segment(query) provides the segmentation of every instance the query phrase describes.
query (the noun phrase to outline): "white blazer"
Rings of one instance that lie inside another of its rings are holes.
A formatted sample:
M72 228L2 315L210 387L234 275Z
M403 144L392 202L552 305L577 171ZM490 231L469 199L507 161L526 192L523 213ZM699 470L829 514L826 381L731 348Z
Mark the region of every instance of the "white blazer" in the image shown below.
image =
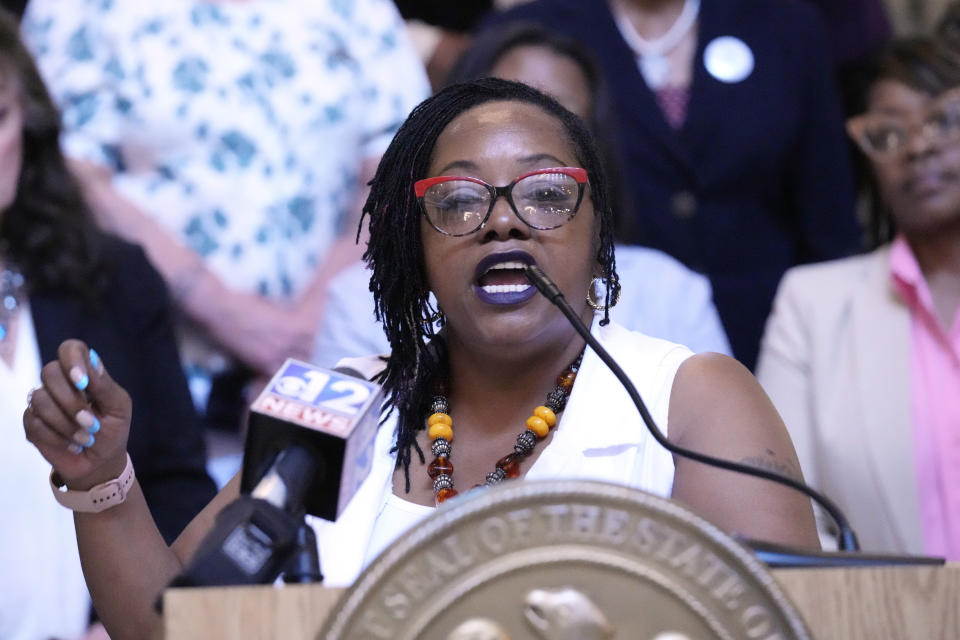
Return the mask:
M757 375L784 420L795 445L807 482L826 493L844 510L866 551L923 553L923 544L915 466L910 399L910 315L892 286L889 263L889 246L866 255L789 269L780 285L762 344Z

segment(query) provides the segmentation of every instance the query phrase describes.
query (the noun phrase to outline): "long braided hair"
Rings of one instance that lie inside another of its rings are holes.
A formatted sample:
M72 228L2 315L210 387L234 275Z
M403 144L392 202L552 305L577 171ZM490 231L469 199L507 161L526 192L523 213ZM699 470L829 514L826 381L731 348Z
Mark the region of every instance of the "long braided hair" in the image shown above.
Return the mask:
M533 104L559 121L580 164L588 173L594 210L600 221L597 260L601 275L609 284L605 297L608 307L614 289L619 286L613 249L614 216L601 157L583 122L550 97L524 84L495 78L485 78L471 82L451 85L417 106L398 131L379 164L363 214L369 217L370 240L364 258L372 272L370 286L375 302L376 316L382 323L392 350L378 380L383 386L392 409L398 411L398 428L395 449L406 476L406 490L409 491L409 466L414 449L423 463L423 453L416 441L417 432L424 428L423 419L433 395L434 383L443 372L446 361L442 336L438 334L431 319L436 312L430 301L420 233L421 209L414 193L413 182L427 176L434 147L439 136L456 117L472 108L488 102L511 101Z

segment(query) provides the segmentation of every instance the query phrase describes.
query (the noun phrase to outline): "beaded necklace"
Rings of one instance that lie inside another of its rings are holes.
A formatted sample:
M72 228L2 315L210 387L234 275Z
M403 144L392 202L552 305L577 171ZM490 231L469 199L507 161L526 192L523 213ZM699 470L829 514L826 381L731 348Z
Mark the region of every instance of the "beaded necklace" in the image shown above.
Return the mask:
M548 393L545 403L535 408L532 415L525 421L526 429L518 435L514 451L497 461L493 470L487 474L484 484L475 486L492 486L519 475L520 462L532 452L537 442L546 437L557 421L557 414L563 410L575 380L583 355L583 350L557 378L555 388ZM449 413L449 401L441 389L431 402L431 413L427 419L428 433L434 458L427 468L427 473L432 480L436 505L458 495L453 482L454 467L450 460L451 444L453 437L452 419Z
M16 269L4 268L0 273L0 344L5 342L14 318L25 297L25 293L23 290L24 278Z

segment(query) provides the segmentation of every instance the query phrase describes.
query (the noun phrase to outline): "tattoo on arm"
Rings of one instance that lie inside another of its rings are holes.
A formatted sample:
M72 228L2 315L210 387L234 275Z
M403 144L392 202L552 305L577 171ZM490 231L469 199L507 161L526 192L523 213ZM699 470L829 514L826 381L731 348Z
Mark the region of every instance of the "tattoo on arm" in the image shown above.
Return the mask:
M764 456L750 456L742 458L739 462L746 465L766 470L792 479L801 482L803 481L802 475L796 465L789 461L782 461L778 460L775 453L771 450L767 449Z

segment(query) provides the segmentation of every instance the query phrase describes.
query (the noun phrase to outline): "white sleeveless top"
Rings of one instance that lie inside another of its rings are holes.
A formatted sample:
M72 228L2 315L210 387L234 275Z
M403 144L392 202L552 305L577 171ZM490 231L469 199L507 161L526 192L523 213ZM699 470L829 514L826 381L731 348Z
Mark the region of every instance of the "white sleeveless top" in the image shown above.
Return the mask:
M596 480L620 484L668 497L672 490L674 467L672 455L658 444L649 433L627 393L602 361L588 348L585 353L577 379L552 439L526 474L526 480L573 479ZM396 420L392 414L376 437L373 470L336 523L310 519L317 535L325 581L328 586L350 585L366 565L402 533L432 512L433 508L414 504L392 494L392 473L396 463L395 454L389 453L395 438ZM614 323L599 327L599 313L594 320L592 332L614 357L636 386L658 426L666 435L670 393L678 367L693 353L685 347L628 330ZM383 366L378 357L344 360L343 364L370 376ZM605 425L601 430L592 425Z

